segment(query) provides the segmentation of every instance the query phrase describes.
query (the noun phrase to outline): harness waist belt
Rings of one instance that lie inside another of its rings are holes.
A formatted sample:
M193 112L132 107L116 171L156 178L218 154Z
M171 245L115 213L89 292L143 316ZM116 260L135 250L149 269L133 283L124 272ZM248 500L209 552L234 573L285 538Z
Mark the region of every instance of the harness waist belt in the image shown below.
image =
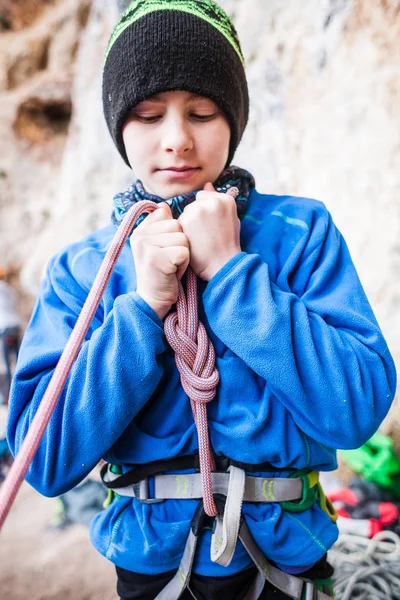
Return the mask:
M109 467L103 475L103 481L119 495L133 497L141 501L160 501L168 499L202 499L201 475L197 473L189 474L170 474L154 476L154 496L150 497L149 492L148 477L137 483L120 488L112 488L112 481L118 479L120 475L112 473ZM270 478L256 477L245 475L243 502L282 502L299 500L303 499L303 478ZM227 496L230 476L230 472L212 472L212 486L213 494L219 494Z
M191 455L179 456L167 459L162 459L143 464L138 465L129 471L119 475L118 480L112 485L103 478L107 470L107 464L103 465L101 471L101 475L104 485L108 488L122 488L139 482L145 478L169 471L192 469L200 471L199 454L193 454ZM266 472L287 472L292 470L288 468L279 468L274 466L267 462L255 464L240 462L225 456L214 455L214 460L216 467L216 471L226 472L230 466L235 466L251 473Z

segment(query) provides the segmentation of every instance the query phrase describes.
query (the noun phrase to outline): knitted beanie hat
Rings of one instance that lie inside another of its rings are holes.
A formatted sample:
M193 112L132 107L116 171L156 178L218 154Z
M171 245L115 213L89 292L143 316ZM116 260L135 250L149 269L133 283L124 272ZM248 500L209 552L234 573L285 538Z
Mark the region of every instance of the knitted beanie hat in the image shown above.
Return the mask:
M249 100L243 57L235 28L224 11L212 0L132 0L127 10L123 13L112 34L107 49L103 73L103 108L108 127L118 151L129 166L122 135L122 128L132 108L149 96L166 91L183 90L207 97L214 101L225 114L231 130L229 154L226 166L231 162L248 120Z

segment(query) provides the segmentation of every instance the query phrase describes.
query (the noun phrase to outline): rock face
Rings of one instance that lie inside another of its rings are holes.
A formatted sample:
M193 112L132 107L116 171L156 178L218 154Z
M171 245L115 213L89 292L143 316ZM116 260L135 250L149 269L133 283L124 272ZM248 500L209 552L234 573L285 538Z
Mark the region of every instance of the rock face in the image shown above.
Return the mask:
M0 23L4 24L0 37L0 133L2 141L0 152L0 261L12 274L15 269L24 265L35 248L41 246L44 262L47 248L41 244L41 236L50 220L55 194L59 184L60 165L63 155L73 108L71 90L75 75L76 57L82 31L86 26L91 0L76 0L33 2L26 0L10 1L0 0Z
M400 204L399 135L400 113L400 0L304 0L300 3L295 0L220 0L221 5L234 17L246 59L251 98L250 122L234 161L253 171L260 189L271 193L309 196L324 200L347 241L362 281L395 356L400 359L400 319L396 313L400 302ZM120 190L132 176L112 146L102 118L100 96L102 60L109 33L124 0L60 1L47 3L41 14L22 31L4 31L0 43L0 132L5 143L0 151L0 245L1 261L23 265L22 282L34 294L46 260L60 246L108 222L112 194Z

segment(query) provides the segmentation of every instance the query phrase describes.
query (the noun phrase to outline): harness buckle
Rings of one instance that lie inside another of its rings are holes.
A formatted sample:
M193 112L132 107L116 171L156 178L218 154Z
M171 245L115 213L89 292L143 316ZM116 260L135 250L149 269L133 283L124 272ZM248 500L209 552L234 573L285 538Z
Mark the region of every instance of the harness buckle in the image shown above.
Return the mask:
M227 472L231 462L229 457L218 455L214 455L214 459L217 471Z
M150 496L148 476L137 483L133 484L134 497L140 502L144 504L151 504L160 503L164 501L163 499L151 498Z
M304 584L302 596L302 600L317 600L317 589L313 582L311 581L304 581Z

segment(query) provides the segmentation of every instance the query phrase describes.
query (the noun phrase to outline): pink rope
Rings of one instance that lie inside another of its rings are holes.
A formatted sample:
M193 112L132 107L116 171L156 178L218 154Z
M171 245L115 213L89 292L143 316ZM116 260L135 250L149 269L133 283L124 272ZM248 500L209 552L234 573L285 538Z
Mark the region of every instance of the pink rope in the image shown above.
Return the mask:
M198 319L197 279L191 268L187 269L187 299L185 295L181 283L179 283L179 295L176 312L169 315L164 321L164 329L167 340L175 352L176 364L181 376L182 387L190 399L198 436L199 456L202 490L204 509L207 515L216 516L218 511L213 498L211 471L216 470L209 437L206 404L216 396L216 387L219 381L219 374L215 367L215 351L203 325ZM239 193L238 188L232 187L226 193L236 198Z
M187 301L181 284L179 284L179 295L176 312L165 320L165 332L168 340L176 355L176 363L180 373L182 385L190 400L198 434L200 465L205 511L211 516L215 516L217 512L212 494L211 471L215 468L209 440L206 407L206 403L215 397L219 376L215 368L215 352L202 323L198 322L197 297L197 279L190 267L188 273L188 296ZM158 207L156 203L144 200L131 207L116 233L107 252L73 330L54 372L22 445L0 490L0 531L39 445L51 416L92 321L117 260L139 216L144 213L151 213ZM232 188L227 192L236 197L238 192L237 188Z
M58 363L23 443L0 490L0 531L10 509L21 484L35 455L47 425L89 328L99 304L116 262L137 219L144 212L152 212L157 208L157 204L147 201L143 201L131 207L113 239L99 270L74 328Z
M179 282L179 297L177 305L177 311L166 318L164 324L164 329L167 340L175 352L176 365L180 373L182 386L191 401L191 405L198 435L199 457L204 509L209 516L216 516L218 512L213 499L211 473L215 466L209 439L206 404L214 398L216 393L216 387L219 381L219 374L215 367L215 351L207 335L203 324L198 321L197 290L197 279L190 267L187 272L187 299Z

